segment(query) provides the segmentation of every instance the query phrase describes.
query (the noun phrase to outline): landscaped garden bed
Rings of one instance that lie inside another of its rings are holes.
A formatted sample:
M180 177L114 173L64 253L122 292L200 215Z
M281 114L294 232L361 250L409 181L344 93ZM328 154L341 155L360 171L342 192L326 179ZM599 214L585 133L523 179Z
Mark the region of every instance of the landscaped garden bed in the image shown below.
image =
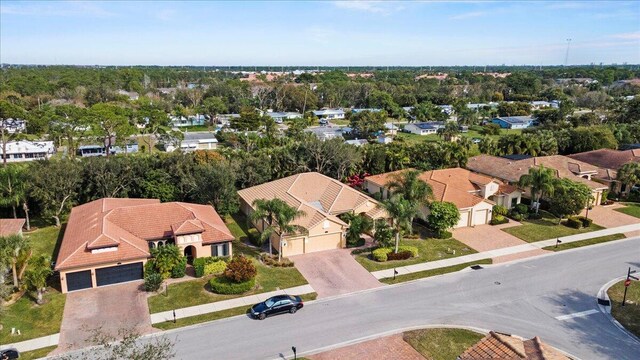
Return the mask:
M527 242L533 242L589 232L604 229L604 228L596 224L592 224L588 227L582 227L578 229L563 225L558 223L558 219L545 212L541 211L542 217L541 219L529 219L522 221L522 226L511 227L502 229L500 229Z

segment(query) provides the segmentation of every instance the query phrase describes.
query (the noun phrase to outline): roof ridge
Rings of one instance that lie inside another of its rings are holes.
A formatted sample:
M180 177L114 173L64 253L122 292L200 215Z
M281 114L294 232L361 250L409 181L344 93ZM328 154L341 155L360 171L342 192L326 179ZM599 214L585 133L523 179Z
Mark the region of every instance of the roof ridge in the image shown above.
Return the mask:
M520 350L515 348L512 344L507 341L502 340L502 336L506 336L508 335L503 335L495 333L494 331L490 331L491 336L492 336L498 340L499 342L503 344L522 358L526 358L526 353L522 353ZM508 336L510 337L512 337L513 336Z
M88 243L88 241L85 241L75 250L64 259L63 260L62 262L58 263L56 263L55 267L56 269L60 267L59 266L63 264L68 260L74 256L79 250L86 247Z
M339 191L334 198L331 205L328 210L329 214L333 208L333 207L337 201L337 200L344 189L344 186L341 186Z

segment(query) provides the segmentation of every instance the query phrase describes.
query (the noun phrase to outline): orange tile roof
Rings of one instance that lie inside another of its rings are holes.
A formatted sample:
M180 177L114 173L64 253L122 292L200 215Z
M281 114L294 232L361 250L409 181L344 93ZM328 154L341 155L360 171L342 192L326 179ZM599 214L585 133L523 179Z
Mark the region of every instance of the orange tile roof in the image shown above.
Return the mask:
M344 226L348 225L337 217L337 215L351 211L367 203L371 204L370 210L365 213L374 219L384 216L384 212L379 211L379 203L370 197L336 180L316 172L308 172L287 177L238 191L240 197L251 206L255 200L279 198L295 208L304 211L305 215L295 220L294 224L309 230L327 218Z
M534 360L570 360L569 358L553 348L541 342L538 337L528 340L524 340L510 335L502 334L491 331L490 333L459 356L458 360L486 360L490 359L513 360L521 359Z
M599 168L589 164L566 156L558 155L539 157L535 157L519 160L513 160L484 154L470 158L467 164L467 168L475 172L495 177L513 183L517 183L522 175L527 174L530 167L536 167L543 165L554 170L557 178L567 178L584 184L593 190L607 188L607 186L581 177L581 175L597 175Z
M598 178L606 180L615 180L617 170L627 163L633 162L640 163L640 149L623 150L625 151L609 149L599 149L591 151L568 155L572 159L581 161L592 165L601 168L597 176Z
M150 256L148 241L164 238L170 238L175 235L174 228L179 234L194 233L201 233L204 244L227 241L234 238L220 217L211 206L176 202L162 203L156 199L124 199L104 198L72 208L61 245L56 265L56 270L66 269L115 262L146 258ZM116 246L116 251L92 251Z
M502 183L498 180L460 168L452 168L439 170L425 171L418 177L427 183L432 187L435 201L445 201L453 203L460 209L472 207L486 200L480 196L469 193L481 190L478 185L485 185L491 182ZM364 180L382 187L386 186L396 176L406 170L397 171L370 176Z
M20 232L25 223L25 219L0 219L0 236L8 236L16 234Z

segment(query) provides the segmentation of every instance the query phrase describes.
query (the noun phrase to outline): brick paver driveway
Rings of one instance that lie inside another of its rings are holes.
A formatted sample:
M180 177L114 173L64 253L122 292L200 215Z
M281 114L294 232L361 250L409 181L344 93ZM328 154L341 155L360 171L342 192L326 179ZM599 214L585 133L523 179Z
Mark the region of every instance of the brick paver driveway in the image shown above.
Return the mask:
M624 207L624 205L618 204L613 204L615 205L605 207L601 206L594 207L593 209L589 210L588 217L592 219L594 223L602 226L608 228L640 223L640 219L614 210L618 208ZM635 231L637 232L626 233L626 237L638 236L640 235L640 231ZM586 211L583 211L581 215L586 215Z
M392 359L401 360L422 360L426 359L410 345L403 340L403 334L399 334L372 340L340 348L309 356L306 357L313 360L330 360L353 359L382 360Z
M120 329L133 330L140 334L148 333L154 331L151 326L146 293L141 290L142 284L141 280L129 283L73 292L67 294L60 334L59 343L55 353L59 353L87 345L91 334L88 330L100 328L103 333L116 336Z
M493 250L502 248L527 244L526 242L516 237L501 230L506 227L521 226L519 222L511 221L509 223L495 226L489 225L478 225L474 227L470 227L458 228L453 230L453 237L479 252ZM499 263L511 261L518 259L535 256L547 253L547 250L533 249L532 250L515 254L500 256L493 258L493 263Z
M352 250L344 249L338 249L293 256L289 258L295 262L295 266L306 279L318 294L318 297L325 297L378 287L382 285L375 277L360 265L349 252Z

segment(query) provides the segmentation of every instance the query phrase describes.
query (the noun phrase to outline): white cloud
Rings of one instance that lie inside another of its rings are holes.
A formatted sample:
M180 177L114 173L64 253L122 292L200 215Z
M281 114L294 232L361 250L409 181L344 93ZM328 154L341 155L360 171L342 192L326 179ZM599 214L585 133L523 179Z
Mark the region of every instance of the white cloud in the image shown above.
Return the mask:
M462 20L472 18L480 17L484 16L488 14L486 11L476 11L472 12L468 12L455 15L449 17L449 19L454 20Z
M624 33L610 35L611 38L623 39L628 40L640 40L640 31L636 32Z
M335 1L333 3L335 7L342 9L365 12L379 14L387 15L393 12L398 11L405 9L405 7L397 2L393 1L376 1L354 0L341 0Z

